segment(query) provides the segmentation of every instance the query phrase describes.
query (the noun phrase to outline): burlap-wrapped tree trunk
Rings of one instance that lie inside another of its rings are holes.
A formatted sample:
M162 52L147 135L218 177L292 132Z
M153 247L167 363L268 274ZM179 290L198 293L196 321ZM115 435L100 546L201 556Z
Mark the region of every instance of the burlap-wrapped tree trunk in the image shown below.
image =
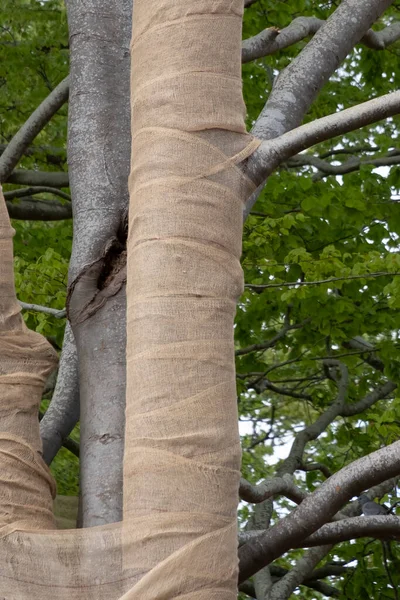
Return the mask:
M43 506L48 508L52 490L48 474L40 460L38 430L30 437L30 425L36 418L33 412L26 419L23 431L17 430L34 461L26 467L41 487L25 489L17 519L11 510L4 514L0 535L0 589L8 600L98 599L153 600L180 598L202 600L235 600L237 575L236 518L240 464L235 385L233 326L236 303L243 287L240 263L243 201L255 190L239 166L259 144L246 134L241 86L241 32L243 0L135 0L132 50L132 153L128 247L127 396L124 472L124 516L122 524L73 532L36 531L53 526L50 513L45 523L39 519ZM0 453L1 471L14 469L0 492L4 505L16 503L12 480L20 477L11 446ZM15 304L11 280L11 255L6 269L1 274L8 287L6 296ZM22 397L16 385L10 391L15 403ZM20 358L16 356L10 369L19 368ZM14 425L11 417L6 430L12 433ZM32 347L32 360L40 352ZM40 366L39 378L47 370Z

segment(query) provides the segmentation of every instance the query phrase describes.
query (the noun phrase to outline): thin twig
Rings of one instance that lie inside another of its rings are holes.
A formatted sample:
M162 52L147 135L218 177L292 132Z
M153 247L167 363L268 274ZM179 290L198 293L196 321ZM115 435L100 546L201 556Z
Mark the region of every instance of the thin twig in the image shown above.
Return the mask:
M39 312L50 315L58 319L66 318L66 309L55 309L48 307L35 304L27 303L19 301L20 306L24 310L31 310L37 312Z

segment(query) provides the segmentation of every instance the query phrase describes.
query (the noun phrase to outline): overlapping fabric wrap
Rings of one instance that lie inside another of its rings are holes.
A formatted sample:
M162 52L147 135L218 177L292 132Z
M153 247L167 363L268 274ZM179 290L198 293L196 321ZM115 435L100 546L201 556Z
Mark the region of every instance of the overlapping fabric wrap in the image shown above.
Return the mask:
M237 569L236 516L240 467L240 448L237 424L233 331L234 308L244 286L240 264L243 203L255 188L244 175L240 164L255 151L259 143L246 134L241 84L241 35L243 0L135 0L133 20L132 55L132 153L128 247L127 320L127 395L124 473L124 522L87 530L55 531L51 505L55 486L41 458L37 410L45 377L54 365L54 354L47 342L25 328L19 313L12 277L12 234L3 200L0 219L0 598L15 600L236 600Z

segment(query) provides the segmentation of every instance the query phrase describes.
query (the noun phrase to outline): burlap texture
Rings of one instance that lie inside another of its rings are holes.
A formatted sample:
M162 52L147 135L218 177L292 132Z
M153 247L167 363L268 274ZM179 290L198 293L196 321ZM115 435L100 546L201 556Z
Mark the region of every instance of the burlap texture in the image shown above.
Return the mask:
M237 575L236 516L240 470L240 448L237 423L233 331L236 302L244 287L240 263L243 202L255 189L239 167L259 144L245 133L241 78L241 32L243 0L135 0L132 43L132 153L128 247L127 320L127 395L124 473L124 522L90 530L49 532L54 525L49 508L54 490L47 468L41 462L36 412L45 375L54 363L47 344L28 343L24 337L32 334L21 326L11 277L12 255L9 225L0 231L9 252L0 272L0 309L5 314L0 354L11 355L2 372L0 459L2 485L0 496L0 596L10 600L174 600L235 600ZM3 207L0 226L7 222ZM20 405L24 418L13 408Z

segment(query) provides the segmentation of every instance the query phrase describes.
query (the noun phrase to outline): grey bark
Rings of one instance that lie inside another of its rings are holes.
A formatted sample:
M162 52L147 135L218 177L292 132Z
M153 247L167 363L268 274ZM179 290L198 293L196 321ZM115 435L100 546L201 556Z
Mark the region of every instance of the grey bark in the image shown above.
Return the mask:
M67 100L69 91L69 79L67 77L58 85L32 114L13 138L0 157L0 181L3 182L7 180L21 157L33 140L44 127L52 117Z
M47 193L55 195L60 197L70 202L71 200L70 195L58 189L44 186L36 187L31 187L14 190L7 191L3 193L5 200L8 201L17 198L23 198L27 196L32 196L43 193Z
M15 219L24 220L57 221L59 220L72 219L72 209L70 204L65 205L57 201L51 201L37 200L30 196L21 197L17 203L13 203L9 201L6 202L7 209L10 217Z
M291 548L301 546L305 539L309 537L333 517L348 500L365 488L400 474L400 441L388 446L355 461L328 479L312 494L305 498L298 508L267 531L255 543L250 542L239 549L240 562L240 580L243 581ZM325 543L325 539L318 542Z
M392 0L344 0L326 22L320 28L312 39L303 50L278 77L268 100L253 129L253 134L262 139L272 139L300 125L307 111L323 86L329 78L381 14L392 4Z
M10 183L29 186L45 186L57 188L69 188L69 176L67 172L46 172L26 170L14 170L6 180L6 183Z
M51 403L40 423L40 431L43 444L43 457L46 463L50 465L60 448L75 426L79 419L79 395L78 372L78 363L75 343L70 326L67 324L65 332L56 386L54 392Z
M259 58L267 56L284 49L302 40L307 37L315 34L326 21L315 17L307 17L301 16L294 19L288 26L281 30L272 27L265 29L258 34L243 41L242 50L242 63L246 63ZM393 23L381 31L377 32L370 29L361 39L361 43L375 50L382 50L400 38L400 23Z
M400 112L400 92L396 91L391 93L316 120L310 123L298 127L281 135L273 140L264 141L249 161L247 165L247 172L257 183L261 182L281 164L301 151L321 142L360 128L383 119L396 115Z
M122 516L122 474L125 396L125 355L126 323L125 292L122 280L108 295L103 291L113 286L115 272L111 269L112 255L103 260L106 250L115 250L111 243L116 237L128 205L128 192L127 188L130 154L129 76L130 68L129 48L131 32L132 0L112 0L106 3L100 0L89 0L84 3L77 0L67 0L71 61L71 79L68 156L74 220L74 241L69 275L70 287L70 318L77 346L79 365L81 412L81 492L82 502L81 521L84 526L98 525L120 520ZM102 301L83 315L86 304L98 296L99 287L103 289ZM102 267L96 276L86 276L86 272L92 264Z

